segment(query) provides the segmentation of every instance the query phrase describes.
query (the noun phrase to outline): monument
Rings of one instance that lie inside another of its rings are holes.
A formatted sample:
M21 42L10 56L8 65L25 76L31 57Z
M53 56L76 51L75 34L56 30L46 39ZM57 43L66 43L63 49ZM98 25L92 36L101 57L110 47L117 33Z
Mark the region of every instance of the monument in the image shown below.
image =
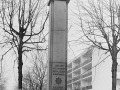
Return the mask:
M48 4L49 6L49 16L50 28L49 26L50 30L49 43L49 55L48 59L49 57L48 73L48 89L46 90L67 90L67 36L68 30L67 32L68 22L68 6L69 0L50 0Z

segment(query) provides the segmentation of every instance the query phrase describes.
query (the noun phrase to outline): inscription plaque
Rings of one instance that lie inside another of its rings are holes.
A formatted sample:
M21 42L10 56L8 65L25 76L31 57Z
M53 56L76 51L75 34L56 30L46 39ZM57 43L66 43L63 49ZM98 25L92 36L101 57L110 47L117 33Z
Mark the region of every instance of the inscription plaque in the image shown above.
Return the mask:
M66 67L66 63L64 62L53 62L52 65L52 90L65 90L65 77Z

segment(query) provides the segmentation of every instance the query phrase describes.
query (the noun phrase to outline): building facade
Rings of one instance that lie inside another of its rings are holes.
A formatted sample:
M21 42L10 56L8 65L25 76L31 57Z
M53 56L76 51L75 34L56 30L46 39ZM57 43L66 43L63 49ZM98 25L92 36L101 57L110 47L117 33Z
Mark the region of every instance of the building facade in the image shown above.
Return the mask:
M67 69L67 89L70 90L111 90L112 88L112 75L111 71L112 61L110 56L108 52L107 54L105 51L98 49L94 47L90 47L79 56L71 61L72 62L68 62ZM117 84L117 89L120 90L119 88L120 84L120 80L119 71L120 68L118 67Z

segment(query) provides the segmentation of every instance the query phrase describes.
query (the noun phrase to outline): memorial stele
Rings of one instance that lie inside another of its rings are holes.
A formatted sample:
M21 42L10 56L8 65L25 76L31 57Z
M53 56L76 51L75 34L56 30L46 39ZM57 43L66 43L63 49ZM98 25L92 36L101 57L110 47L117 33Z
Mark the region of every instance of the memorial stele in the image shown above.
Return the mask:
M48 81L47 88L48 86L47 90L67 90L67 36L68 30L67 32L68 28L68 6L69 0L51 0L48 2L49 10L49 33L50 31L49 40L49 50L48 61L49 59L48 68L48 73L47 71L48 76L47 79Z

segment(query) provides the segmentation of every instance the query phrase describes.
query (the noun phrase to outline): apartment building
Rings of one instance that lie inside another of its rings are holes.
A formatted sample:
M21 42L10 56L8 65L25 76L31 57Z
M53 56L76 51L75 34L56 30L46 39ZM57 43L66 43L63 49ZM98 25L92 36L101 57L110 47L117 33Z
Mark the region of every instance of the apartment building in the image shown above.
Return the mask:
M94 47L91 47L89 48L76 58L69 62L68 61L67 69L68 67L67 72L67 89L70 90L111 90L112 88L112 75L111 71L112 61L110 55L109 57L109 53L105 53L105 51L98 49ZM117 76L117 88L119 88L120 88L120 77L118 74ZM117 70L120 70L120 66L119 69ZM119 90L120 90L120 89L117 89ZM119 72L118 73L119 75Z

